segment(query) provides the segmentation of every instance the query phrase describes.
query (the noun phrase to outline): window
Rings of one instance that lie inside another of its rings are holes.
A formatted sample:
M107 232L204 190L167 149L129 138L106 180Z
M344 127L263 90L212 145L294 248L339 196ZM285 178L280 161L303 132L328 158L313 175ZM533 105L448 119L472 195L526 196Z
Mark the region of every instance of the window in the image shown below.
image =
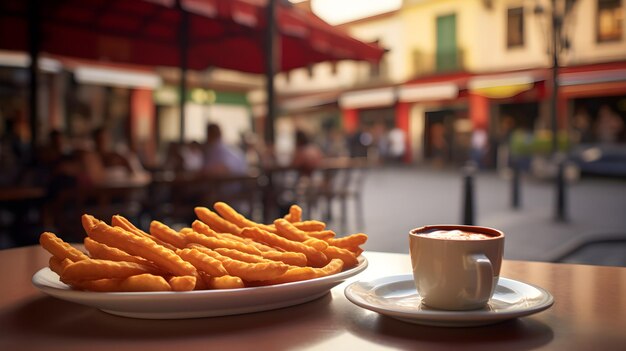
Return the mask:
M457 45L456 14L437 16L436 21L436 68L438 72L455 71L462 69L459 54L459 50Z
M375 79L379 79L383 80L387 78L388 74L388 70L387 61L386 57L383 57L380 61L379 63L371 63L370 66L370 78Z
M520 47L524 46L524 14L523 7L519 7L517 8L511 8L507 10L507 48L511 48Z
M618 41L622 39L623 28L624 12L621 6L621 0L598 0L597 22L597 42L603 42Z

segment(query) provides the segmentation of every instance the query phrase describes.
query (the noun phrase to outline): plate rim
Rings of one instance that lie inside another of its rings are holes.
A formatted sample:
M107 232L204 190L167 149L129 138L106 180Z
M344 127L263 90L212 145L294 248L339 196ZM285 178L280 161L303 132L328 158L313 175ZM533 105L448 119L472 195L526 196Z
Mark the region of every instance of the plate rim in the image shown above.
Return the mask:
M59 280L60 284L65 286L62 288L51 286L40 281L44 275L51 274L59 276L48 267L43 267L33 274L31 282L36 288L45 293L52 292L62 294L69 297L76 298L88 298L118 300L124 300L130 298L159 297L163 298L172 297L179 297L182 295L193 297L216 296L214 297L247 295L256 291L260 291L271 292L275 290L286 290L290 288L299 288L313 286L322 283L329 283L344 280L362 272L367 268L369 264L367 259L362 255L358 257L359 264L353 268L328 276L300 281L264 286L233 289L198 290L181 292L173 291L143 292L98 292L78 290L73 289Z
M477 310L469 311L455 311L435 310L408 312L395 310L371 304L366 303L357 297L353 291L357 285L368 283L378 287L375 282L383 279L390 280L385 284L389 284L402 281L413 280L412 274L399 274L352 282L344 290L344 294L348 300L360 307L391 317L417 321L450 322L450 324L463 322L503 321L505 320L534 314L545 310L551 307L554 303L554 298L552 294L542 287L511 278L499 277L498 286L501 280L517 283L531 287L540 291L542 295L546 299L534 306L510 311L501 312Z
M72 289L58 280L59 276L47 267L41 269L35 273L31 279L32 284L43 293L57 299L71 302L118 316L142 319L168 319L208 318L260 312L283 308L308 302L330 293L332 289L354 275L359 274L368 267L368 260L361 256L357 266L334 275L297 282L280 284L269 286L234 289L210 290L183 292L91 292Z

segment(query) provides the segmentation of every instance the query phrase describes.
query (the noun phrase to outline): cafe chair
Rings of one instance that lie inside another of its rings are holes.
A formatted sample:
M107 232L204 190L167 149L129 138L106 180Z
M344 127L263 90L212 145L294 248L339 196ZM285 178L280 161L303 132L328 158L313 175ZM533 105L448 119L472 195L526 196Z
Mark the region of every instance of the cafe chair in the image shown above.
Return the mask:
M63 239L75 242L82 242L86 234L82 228L81 219L82 214L90 214L101 220L110 223L112 215L121 214L134 223L139 223L146 189L142 186L95 186L91 187L68 188L59 192L46 208L47 226Z
M262 194L259 183L259 176L256 174L249 174L245 175L238 175L214 177L210 178L210 191L203 200L204 206L211 207L214 203L219 201L227 203L248 218L251 218L260 221L262 212L260 207Z
M207 199L211 191L210 181L202 174L195 172L178 172L176 173L169 173L154 177L150 186L150 193L149 200L147 204L147 211L152 219L157 219L169 225L183 224L188 226L195 218L194 211L194 207L199 206L207 206Z
M180 172L175 174L154 178L150 189L149 213L152 218L156 218L170 225L188 226L195 220L194 207L201 206L212 208L215 202L220 201L228 203L243 214L253 216L257 209L260 197L258 183L258 175L235 175L215 176L194 172Z
M338 202L339 208L339 221L341 233L345 233L348 228L348 202L351 201L354 205L354 211L357 230L363 230L365 226L362 193L367 172L367 164L365 160L357 159L353 159L347 167L329 167L324 170L324 185L317 194L321 201L325 203L326 212L324 220L333 221L336 216L333 212L334 204Z

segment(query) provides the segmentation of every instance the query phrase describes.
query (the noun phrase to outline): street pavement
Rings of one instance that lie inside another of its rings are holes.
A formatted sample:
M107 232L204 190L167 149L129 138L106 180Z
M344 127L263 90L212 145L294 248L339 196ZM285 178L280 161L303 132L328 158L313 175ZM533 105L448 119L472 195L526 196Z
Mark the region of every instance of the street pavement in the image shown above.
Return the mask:
M566 221L555 221L556 187L552 181L536 179L524 174L521 181L521 207L516 210L511 207L511 181L493 171L478 171L474 177L475 224L500 229L506 233L505 258L515 260L551 261L568 248L580 241L618 236L625 239L619 243L596 245L580 252L566 261L582 263L626 266L626 179L581 177L566 187ZM363 231L369 235L366 250L408 253L408 233L410 229L429 224L462 224L463 175L460 169L435 170L430 168L394 167L372 169L367 176L363 191L365 228L357 228L354 218L354 206L349 205L349 225L346 232ZM334 229L339 229L337 220L329 225Z

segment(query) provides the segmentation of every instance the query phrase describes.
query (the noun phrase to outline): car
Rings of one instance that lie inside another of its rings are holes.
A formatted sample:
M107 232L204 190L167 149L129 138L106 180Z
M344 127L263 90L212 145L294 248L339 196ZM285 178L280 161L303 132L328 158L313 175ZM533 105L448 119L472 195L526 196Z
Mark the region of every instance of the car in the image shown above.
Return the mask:
M621 177L626 177L626 144L581 144L573 148L570 159L577 164L582 174L588 174Z

